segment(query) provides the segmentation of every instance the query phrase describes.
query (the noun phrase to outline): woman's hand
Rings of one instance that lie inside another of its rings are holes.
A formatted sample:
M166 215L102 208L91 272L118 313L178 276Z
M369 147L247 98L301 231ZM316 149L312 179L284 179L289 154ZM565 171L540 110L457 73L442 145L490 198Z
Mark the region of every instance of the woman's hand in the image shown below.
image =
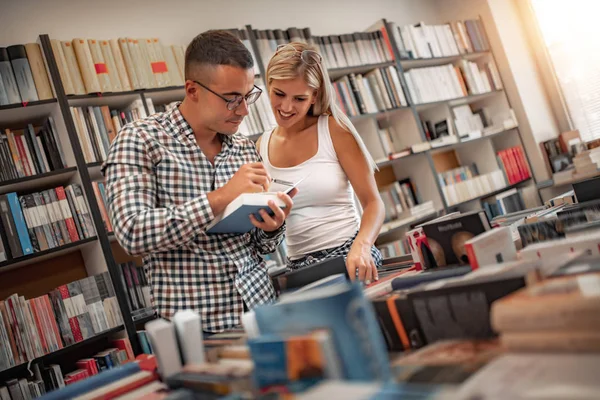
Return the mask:
M371 254L371 246L358 243L355 240L346 258L346 267L351 280L355 280L356 275L356 271L358 271L358 279L365 282L365 284L369 284L374 281L378 280L378 272Z

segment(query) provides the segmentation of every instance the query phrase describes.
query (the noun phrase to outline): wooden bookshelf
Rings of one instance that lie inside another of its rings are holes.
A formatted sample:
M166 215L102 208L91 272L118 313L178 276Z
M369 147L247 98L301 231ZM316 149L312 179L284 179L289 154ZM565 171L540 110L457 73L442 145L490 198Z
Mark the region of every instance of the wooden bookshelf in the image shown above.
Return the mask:
M444 105L455 106L466 104L477 101L490 96L505 92L502 90L494 90L489 92L478 94L471 95L467 96L458 97L450 99L436 101L425 103L418 103L413 105L418 111L422 111L430 108Z
M52 185L58 185L67 181L74 175L77 170L76 167L63 168L65 169L56 170L41 174L34 175L6 181L0 181L0 194L15 192L27 191L39 187L48 187Z
M29 191L73 181L81 184L96 233L96 237L0 263L0 272L4 277L9 287L3 288L0 284L0 297L11 289L28 297L30 293L45 293L49 284L56 286L88 276L90 271L109 270L124 321L124 326L99 335L100 338L125 329L135 353L140 355L141 351L135 328L143 321L133 321L127 302L127 292L120 282L118 264L132 259L118 244L113 234L105 231L100 209L92 187L92 176L98 177L102 162L86 163L73 119L69 108L106 105L112 108L124 108L139 99L148 114L147 98L157 104L165 104L182 98L185 94L182 86L144 89L121 92L66 95L60 77L48 35L40 35L42 50L47 62L49 77L55 90L56 99L0 106L0 127L11 126L17 123L37 121L49 115L53 115L62 134L63 145L74 160L67 169L0 183L0 193ZM418 113L438 108L444 109L463 104L470 104L506 95L503 90L422 104L414 104L411 100L404 75L407 69L454 63L463 59L471 60L490 59L493 63L493 53L489 51L446 57L407 60L400 58L397 46L392 39L391 45L394 61L329 69L329 76L334 80L349 74L363 74L378 68L395 67L408 105L403 107L351 117L361 133L384 121L389 121L402 126L401 134L409 133L411 139L415 138L414 144L427 141ZM376 180L379 186L397 181L399 174L425 183L429 187L423 200L427 201L438 195L441 200L436 200L436 212L422 217L393 221L385 225L381 235L391 236L410 226L468 203L447 206L440 188L433 155L454 148L464 146L462 141L442 149L438 148L392 160L384 160L378 155L380 171L376 173ZM258 44L251 26L247 24L246 28L254 52L259 73L256 78L265 78L265 69ZM57 358L86 345L86 341L55 353L42 359ZM19 366L0 373L4 380L24 372L23 366ZM506 132L468 141L482 143ZM495 195L496 191L471 200L467 203ZM383 28L389 33L389 25L386 20L381 20ZM501 189L507 190L514 186L527 184L529 180ZM134 258L137 265L141 264L141 258ZM38 278L46 281L35 284ZM29 283L31 290L24 288ZM89 340L101 340L96 337Z
M523 186L523 185L532 181L532 177L510 185L508 185L500 189L495 190L490 192L473 198L456 204L449 205L449 209L454 209L471 202L491 197L517 187Z
M0 271L6 268L12 268L29 264L30 263L37 262L76 250L87 244L91 243L97 240L96 236L88 238L53 248L20 257L0 262Z
M42 105L53 104L57 102L56 98L52 99L43 100L28 102L20 103L16 103L4 105L0 105L0 112L4 111L5 110L12 110L19 109L30 108Z
M70 353L76 352L80 350L83 350L88 346L111 337L113 335L123 330L124 326L120 326L105 331L87 339L72 345L66 346L56 351L37 358L27 363L20 364L0 372L0 383L10 379L15 376L20 376L26 374L30 363L43 363L47 364Z
M462 59L469 60L474 60L486 56L490 55L490 51L484 51L480 52L476 52L468 53L460 55L453 56L437 57L426 58L410 59L401 59L400 62L402 66L405 70L412 68L417 68L441 65L446 64L453 63L457 61Z
M328 69L328 73L331 79L334 80L349 74L361 74L366 73L374 69L383 68L396 65L393 61L388 62L380 63L345 67Z

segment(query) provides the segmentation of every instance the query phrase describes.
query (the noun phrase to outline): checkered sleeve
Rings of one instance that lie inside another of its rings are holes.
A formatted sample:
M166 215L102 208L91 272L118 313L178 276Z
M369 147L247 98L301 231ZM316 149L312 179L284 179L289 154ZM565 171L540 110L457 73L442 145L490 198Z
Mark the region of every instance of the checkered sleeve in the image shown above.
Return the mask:
M257 249L260 254L270 254L276 251L277 248L283 239L285 234L286 226L285 221L284 224L277 230L273 232L266 232L260 229L256 228L251 231L251 241Z
M126 251L133 255L142 255L147 253L164 251L179 247L198 234L214 217L206 193L183 204L161 207L157 203L157 184L149 147L143 139L143 128L127 126L119 134L112 145L108 158L102 168L106 177L106 187L110 216L117 240Z

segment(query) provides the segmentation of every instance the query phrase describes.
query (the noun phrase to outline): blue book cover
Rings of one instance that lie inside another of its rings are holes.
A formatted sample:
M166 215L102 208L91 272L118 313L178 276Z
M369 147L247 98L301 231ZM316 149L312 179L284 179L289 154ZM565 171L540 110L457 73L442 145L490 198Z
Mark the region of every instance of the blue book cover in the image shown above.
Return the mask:
M257 388L261 390L267 390L277 387L285 387L294 392L303 390L324 379L326 372L326 363L319 344L316 340L312 340L316 346L312 346L308 336L287 339L276 335L264 335L258 338L248 340L248 344L254 365L253 377Z
M327 329L333 340L334 346L341 360L344 379L358 381L389 380L391 376L386 346L371 304L364 296L362 288L359 284L342 283L338 285L322 287L300 293L294 293L282 296L279 303L260 306L255 309L256 321L261 334L297 334L308 333L317 329Z
M33 249L24 217L20 204L19 200L16 193L12 192L7 194L6 197L8 201L15 224L15 225L24 255L33 254Z
M212 223L208 225L206 232L212 234L243 234L248 232L255 228L248 215L253 214L258 220L262 222L262 218L259 212L262 208L271 215L274 215L268 204L268 200L273 200L280 207L286 206L277 196L275 193L253 193L249 194L242 194L227 206L223 213L215 218Z
M142 370L137 362L131 362L112 369L103 371L98 374L56 390L47 393L40 399L47 400L64 400L71 399L84 394L118 380L134 374Z

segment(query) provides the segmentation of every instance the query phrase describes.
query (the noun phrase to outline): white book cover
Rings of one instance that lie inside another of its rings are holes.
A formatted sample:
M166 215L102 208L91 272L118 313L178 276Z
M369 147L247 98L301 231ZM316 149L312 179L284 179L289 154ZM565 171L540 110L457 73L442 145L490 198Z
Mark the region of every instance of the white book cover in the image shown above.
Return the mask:
M515 261L517 258L517 251L514 243L512 239L512 235L509 227L499 227L479 235L465 243L465 249L471 265L473 269L487 266L509 261Z
M157 359L159 372L163 379L173 375L181 371L182 367L176 333L175 326L173 323L163 319L157 319L147 323L145 326L146 332L154 353Z
M194 311L188 310L176 311L172 319L175 326L178 340L180 346L184 364L200 364L206 362L204 349L202 329L200 315Z

